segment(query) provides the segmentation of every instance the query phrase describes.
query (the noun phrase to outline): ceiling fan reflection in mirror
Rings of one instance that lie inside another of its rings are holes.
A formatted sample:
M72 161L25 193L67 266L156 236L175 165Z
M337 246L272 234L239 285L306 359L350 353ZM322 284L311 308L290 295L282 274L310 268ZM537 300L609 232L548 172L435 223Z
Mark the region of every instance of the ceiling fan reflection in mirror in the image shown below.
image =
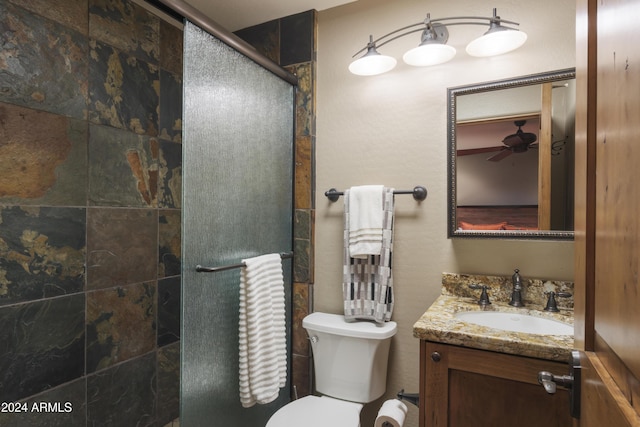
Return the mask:
M535 133L525 132L521 128L526 124L526 120L517 120L513 123L519 128L516 132L505 137L502 141L503 145L499 146L466 149L458 150L457 153L458 156L470 155L482 153L494 152L498 151L498 153L488 158L489 161L499 161L507 157L513 153L522 153L527 151L531 148L537 148L537 137Z

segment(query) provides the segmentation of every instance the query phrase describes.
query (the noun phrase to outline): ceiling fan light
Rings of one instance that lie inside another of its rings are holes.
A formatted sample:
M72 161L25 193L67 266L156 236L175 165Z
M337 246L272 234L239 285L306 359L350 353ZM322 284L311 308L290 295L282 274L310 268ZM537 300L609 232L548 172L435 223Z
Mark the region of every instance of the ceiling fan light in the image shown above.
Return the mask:
M371 76L384 73L393 69L397 63L396 59L389 56L379 54L375 48L376 47L369 47L367 52L365 55L354 61L348 67L350 72L356 75L365 76Z
M485 57L501 55L516 49L523 45L527 39L527 34L521 31L501 26L498 24L492 26L485 34L469 43L466 48L466 51L469 55L477 57Z
M440 64L450 61L456 55L456 49L453 47L445 44L437 43L427 43L421 45L406 52L403 56L404 63L414 66L428 66Z

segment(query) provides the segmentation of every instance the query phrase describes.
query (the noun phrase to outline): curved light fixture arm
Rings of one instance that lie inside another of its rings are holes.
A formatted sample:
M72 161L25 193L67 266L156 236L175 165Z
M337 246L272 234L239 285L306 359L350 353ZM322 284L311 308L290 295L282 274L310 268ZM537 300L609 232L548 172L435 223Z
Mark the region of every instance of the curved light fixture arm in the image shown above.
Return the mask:
M493 17L464 16L457 17L453 17L441 18L431 20L431 22L438 22L452 20L469 20L488 21L487 23L483 22L461 22L446 24L449 25L455 25L466 24L470 25L474 24L481 25L490 25L491 23L504 24L515 25L519 26L520 24L514 21L504 20L499 17L494 15Z
M412 24L402 27L373 40L373 36L370 36L370 40L368 44L353 55L353 58L371 48L378 48L407 35L426 30L433 29L436 25L441 26L446 30L446 26L461 25L483 25L488 26L506 24L518 26L521 25L517 22L501 19L497 14L497 9L493 8L493 17L469 16L462 16L431 19L428 12L426 19L420 22ZM399 34L401 32L419 26L419 28Z
M382 36L373 41L373 35L370 35L370 40L368 44L363 48L354 54L352 57L354 57L372 47L376 48L383 46L388 43L409 34L424 30L424 28L419 28L396 36L388 40L381 42L383 40L392 35L404 30L420 25L424 25L424 22L418 22L420 23L413 24L400 28Z
M490 27L492 22L487 23L485 22L464 21L463 21L461 22L455 22L444 24L440 24L444 26L466 25L477 25L488 26ZM516 23L515 23L515 25L520 25ZM504 27L507 28L511 28L509 27ZM431 22L435 22L435 19L434 21ZM500 21L503 22L505 21Z

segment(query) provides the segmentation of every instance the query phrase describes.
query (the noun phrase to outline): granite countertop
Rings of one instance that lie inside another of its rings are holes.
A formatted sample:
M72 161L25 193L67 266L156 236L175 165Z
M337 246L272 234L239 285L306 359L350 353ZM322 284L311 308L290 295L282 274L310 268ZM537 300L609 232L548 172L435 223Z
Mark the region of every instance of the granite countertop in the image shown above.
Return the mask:
M477 304L479 291L470 290L468 284L478 283L490 286L489 294L492 304L483 310L488 310L526 314L560 321L573 325L573 301L568 299L558 299L559 313L554 313L543 311L546 299L539 302L530 299L538 299L546 291L573 291L573 284L569 282L523 280L523 299L526 307L515 308L509 305L507 297L511 287L510 277L459 275L444 273L442 293L414 325L413 330L414 337L424 340L504 353L564 362L568 361L574 345L574 336L556 335L546 335L512 332L472 324L457 319L454 314L461 311L483 311L482 307Z

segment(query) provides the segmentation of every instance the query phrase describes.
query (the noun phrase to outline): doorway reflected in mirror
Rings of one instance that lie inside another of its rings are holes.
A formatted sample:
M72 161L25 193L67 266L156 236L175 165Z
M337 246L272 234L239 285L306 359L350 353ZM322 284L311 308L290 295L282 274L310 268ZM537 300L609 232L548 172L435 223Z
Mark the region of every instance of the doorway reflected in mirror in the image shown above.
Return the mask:
M449 156L449 237L505 237L547 239L573 239L575 91L575 70L570 69L474 85L448 89L449 115L448 120Z

